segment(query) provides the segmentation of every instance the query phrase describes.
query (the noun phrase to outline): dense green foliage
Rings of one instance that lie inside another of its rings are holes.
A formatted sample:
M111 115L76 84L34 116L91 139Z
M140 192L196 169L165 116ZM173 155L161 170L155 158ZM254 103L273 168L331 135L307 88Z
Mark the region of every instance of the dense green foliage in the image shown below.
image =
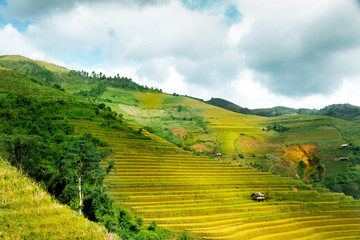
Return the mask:
M332 117L339 118L351 121L360 122L360 107L351 105L349 104L335 104L328 106L320 110L319 110L318 114L321 115L331 116Z
M358 199L360 198L360 188L359 190L360 182L360 174L352 172L353 173L343 174L341 173L334 176L328 177L325 180L325 184L327 188L334 192L342 192L348 195L350 195Z
M84 71L76 71L72 70L68 72L53 72L35 63L30 61L26 61L22 60L18 61L0 60L0 67L8 68L13 70L27 75L42 81L48 86L52 86L57 83L61 88L61 83L84 84L84 85L93 84L98 86L88 92L79 93L87 97L97 97L102 90L106 87L122 88L128 90L146 91L153 92L162 92L161 89L154 88L150 88L146 86L142 86L136 83L131 79L126 77L122 77L118 74L113 77L108 77L104 74L100 72L98 75L96 72L89 73ZM56 86L58 89L59 87L57 84Z
M268 131L273 130L279 132L285 132L289 130L290 128L286 126L283 124L276 122L273 123L267 126L267 129Z

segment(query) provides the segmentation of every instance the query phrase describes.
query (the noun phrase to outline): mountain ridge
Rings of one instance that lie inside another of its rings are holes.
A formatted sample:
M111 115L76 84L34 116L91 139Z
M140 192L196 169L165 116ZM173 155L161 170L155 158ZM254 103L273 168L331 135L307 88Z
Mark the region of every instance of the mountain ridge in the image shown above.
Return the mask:
M207 101L202 100L209 104L220 107L235 112L241 113L268 117L272 117L290 114L315 115L323 115L342 119L355 122L360 123L360 107L355 105L347 104L332 104L320 109L294 108L286 107L282 106L278 106L270 108L264 108L250 109L242 107L224 99L218 98L212 98Z

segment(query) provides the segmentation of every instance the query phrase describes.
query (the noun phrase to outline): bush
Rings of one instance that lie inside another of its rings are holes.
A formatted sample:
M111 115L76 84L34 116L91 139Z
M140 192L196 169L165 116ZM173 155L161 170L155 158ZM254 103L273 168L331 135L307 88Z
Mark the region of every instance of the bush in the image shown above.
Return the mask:
M284 125L277 122L275 122L267 126L268 131L273 130L279 132L284 132L290 130L290 128Z
M149 126L145 126L142 128L150 133L154 133L154 130Z
M141 231L136 235L136 239L139 240L160 240L160 237L155 232L147 230L143 230Z
M148 230L153 231L155 231L157 229L157 225L156 221L152 221L149 226L148 229Z
M140 227L144 226L143 225L143 219L141 217L137 217L135 220L135 221L138 225Z

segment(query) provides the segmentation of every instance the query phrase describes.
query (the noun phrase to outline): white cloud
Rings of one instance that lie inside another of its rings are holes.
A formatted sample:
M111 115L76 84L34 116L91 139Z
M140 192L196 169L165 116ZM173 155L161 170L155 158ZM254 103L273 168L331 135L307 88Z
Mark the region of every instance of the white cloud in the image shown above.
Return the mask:
M28 41L26 37L22 34L17 31L11 24L7 24L3 29L0 29L0 55L24 55L30 58L39 59L45 58L43 54L41 50L36 47L35 45Z
M247 66L256 72L255 80L259 82L273 92L279 94L290 97L304 97L316 94L332 94L341 83L343 78L359 73L359 67L354 65L354 61L342 61L357 53L355 58L360 59L360 28L359 7L355 1L326 0L311 1L307 0L272 1L262 0L254 1L238 0L236 4L245 17L253 20L250 33L244 36L239 43L239 48L245 53Z
M242 22L230 26L225 23L222 13L215 14L216 8L212 4L211 11L203 10L193 11L183 6L180 0L162 2L152 1L148 4L143 1L135 1L135 5L128 0L116 1L110 0L99 2L91 0L62 2L58 4L49 3L43 6L42 10L49 9L49 14L44 14L33 8L28 10L17 4L24 0L10 0L7 16L31 18L32 22L24 33L20 33L10 25L0 29L0 54L20 54L31 58L45 60L57 63L64 62L69 69L97 70L110 75L119 74L131 77L139 83L160 88L169 93L176 92L206 99L213 97L221 97L245 107L268 107L279 105L298 107L319 107L326 103L348 102L359 105L359 98L355 92L348 89L358 87L359 80L355 76L359 74L360 42L360 21L357 16L359 11L351 1L329 0L321 0L314 2L309 0L271 1L234 0L242 16ZM35 6L40 0L28 0Z
M245 17L242 22L232 25L229 30L228 38L228 42L231 46L235 46L239 44L240 41L245 35L250 33L253 20L251 17Z

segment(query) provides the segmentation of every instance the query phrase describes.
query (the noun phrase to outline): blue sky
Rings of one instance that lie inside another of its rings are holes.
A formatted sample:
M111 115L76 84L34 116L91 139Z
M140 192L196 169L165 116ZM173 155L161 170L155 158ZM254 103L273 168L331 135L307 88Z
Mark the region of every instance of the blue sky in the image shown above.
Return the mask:
M0 55L11 54L19 54L31 58L49 61L68 68L101 71L111 75L118 73L132 78L139 83L160 88L169 93L176 92L206 99L213 97L221 97L245 107L269 107L279 105L295 107L314 107L318 108L334 103L351 103L360 106L360 99L357 89L360 89L360 34L359 1L321 0L316 1L304 0L256 0L133 0L76 0L52 0L0 0Z

